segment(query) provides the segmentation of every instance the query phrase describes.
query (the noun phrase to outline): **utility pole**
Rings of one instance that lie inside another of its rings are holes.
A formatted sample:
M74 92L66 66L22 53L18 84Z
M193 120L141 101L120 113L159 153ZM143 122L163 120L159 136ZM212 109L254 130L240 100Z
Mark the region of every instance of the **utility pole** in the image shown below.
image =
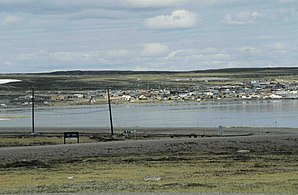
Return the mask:
M114 135L113 128L112 114L111 107L110 94L110 90L108 87L108 97L109 111L110 120L111 132L112 137Z
M32 107L32 133L34 136L35 132L35 119L34 121L35 117L34 116L35 112L34 114L34 109L35 99L34 88L32 88L32 95L31 99Z

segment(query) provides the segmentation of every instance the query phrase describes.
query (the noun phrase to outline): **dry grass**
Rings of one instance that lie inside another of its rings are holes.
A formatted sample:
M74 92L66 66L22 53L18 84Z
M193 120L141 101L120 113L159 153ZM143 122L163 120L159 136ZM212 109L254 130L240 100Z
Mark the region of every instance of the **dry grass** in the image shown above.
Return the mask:
M151 156L136 156L106 157L90 159L81 159L77 161L67 162L21 162L2 165L0 177L0 193L30 193L35 192L39 193L44 192L90 192L94 191L99 192L173 192L235 192L298 193L298 168L297 155L273 155L235 154L231 155L225 154L221 155L211 154L177 154L172 156L160 155Z
M62 135L52 136L48 136L42 135L36 136L20 135L16 137L6 137L2 135L0 138L0 148L2 147L6 147L25 146L29 146L46 145L50 145L63 144L64 142L63 135L61 134ZM87 136L80 136L80 143L88 143L95 142L98 141ZM67 142L69 144L73 143L77 143L77 140L75 139L68 139Z

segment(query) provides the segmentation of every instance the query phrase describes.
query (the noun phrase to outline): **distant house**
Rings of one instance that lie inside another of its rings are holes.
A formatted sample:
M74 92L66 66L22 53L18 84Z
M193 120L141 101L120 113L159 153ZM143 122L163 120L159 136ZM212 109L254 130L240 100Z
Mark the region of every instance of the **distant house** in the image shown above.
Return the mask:
M110 99L112 102L116 102L120 100L122 98L118 96L111 96Z
M269 96L269 98L274 99L281 99L282 97L282 96L274 94L273 94Z
M206 94L205 95L209 96L213 96L215 94L212 92L208 91L204 93Z
M63 95L60 95L56 96L52 96L51 99L53 101L64 101L64 99L65 99Z
M161 92L165 95L170 95L171 93L171 91L169 90L164 90Z
M184 92L185 93L179 93L179 97L184 98L188 97L188 93Z
M73 97L78 98L84 98L84 95L82 94L74 94Z
M3 103L2 104L1 102L0 107L7 107L7 105Z
M128 95L123 95L121 98L127 101L128 101L132 100L132 96Z
M137 98L140 100L147 100L147 97L145 95L141 95Z

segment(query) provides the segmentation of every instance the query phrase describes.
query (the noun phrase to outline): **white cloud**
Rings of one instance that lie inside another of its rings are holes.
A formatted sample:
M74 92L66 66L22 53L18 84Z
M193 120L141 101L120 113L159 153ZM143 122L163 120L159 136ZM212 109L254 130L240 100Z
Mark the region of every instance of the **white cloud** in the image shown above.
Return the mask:
M180 57L186 57L193 56L194 52L193 50L177 50L172 52L167 56L166 60L167 58L168 60Z
M180 5L190 0L126 0L128 4L134 7L144 8L149 7L158 7L175 6Z
M125 50L109 50L107 51L99 51L79 52L54 52L49 54L49 58L60 61L78 61L76 60L85 61L96 60L100 59L102 60L107 59L120 58L124 58L129 56L129 51Z
M212 48L213 51L209 48L201 50L197 49L182 49L173 51L166 57L143 62L142 65L135 66L135 70L194 70L214 68L223 68L229 66L234 63L233 58L225 51L220 49ZM205 52L209 50L209 53Z
M296 65L298 48L295 24L297 23L297 0L275 0L271 2L262 2L254 0L118 0L27 0L0 0L0 21L1 33L0 56L3 68L5 60L10 60L14 65L1 70L25 71L50 70L60 67L65 69L77 67L88 68L97 68L130 69L138 65L143 66L152 63L147 69L163 68L164 70L179 69L187 70L210 67L211 68L233 64L240 66L254 63L259 66L264 66L268 62L282 66ZM227 24L237 28L233 32ZM200 22L200 15L204 17L204 21ZM153 66L159 64L164 66Z
M294 49L298 46L293 43L285 42L277 42L275 43L274 43L270 45L269 45L266 47L270 50L272 50L279 53L287 53L294 50Z
M23 18L19 17L20 16L11 15L9 16L7 16L3 19L2 24L6 25L17 24L23 21Z
M197 21L197 17L196 14L193 13L186 10L177 10L173 12L172 11L171 15L162 15L148 19L145 23L146 27L150 28L151 29L158 29L162 30L173 29L180 29L191 28L195 26Z
M10 61L8 60L4 62L3 65L7 67L15 65Z
M204 50L189 49L183 50L177 50L172 52L168 55L166 59L172 61L180 60L185 61L198 62L227 61L231 60L232 58L228 53L221 50L220 49L212 48L212 50L211 52L211 48L208 48Z
M67 62L80 61L85 61L104 60L109 60L123 58L129 57L130 53L128 50L123 49L121 50L116 50L98 51L94 50L94 51L81 52L77 51L70 51L54 52L40 51L35 53L31 53L23 54L18 56L17 59L21 61L45 60L51 60Z
M212 47L208 47L210 48L207 48L201 51L201 53L206 54L212 54L221 53L225 52L221 49Z
M0 0L0 11L7 12L17 12L30 13L39 15L50 14L63 14L79 12L84 10L93 9L121 10L131 10L131 8L156 8L177 6L182 5L185 3L193 1L194 0L111 0L64 0L49 0L51 1L43 0Z
M40 15L57 14L61 14L63 15L69 13L73 13L88 9L126 9L132 7L124 0L82 0L49 0L51 1L43 0L0 0L0 12L5 12L28 13Z
M218 6L225 5L248 5L254 3L254 4L259 3L259 0L244 0L246 1L242 0L200 0L198 1L199 0L195 1L196 4L203 5L220 5Z
M262 53L262 49L250 46L243 46L239 48L239 50L242 54L249 55L254 55Z
M257 19L261 16L260 15L258 12L254 11L255 12L245 12L229 13L225 15L224 22L229 25L240 25L256 23Z
M77 60L82 60L89 59L90 54L86 53L76 52L54 52L56 53L51 53L49 54L49 58L54 59L60 61L69 61L69 62Z
M124 49L120 50L114 50L106 51L106 52L105 56L109 58L124 58L129 56L130 54L130 52L128 50Z
M287 4L297 2L296 0L278 0L279 3L283 4Z
M79 12L71 13L65 16L68 17L66 18L78 20L83 19L90 19L107 18L112 19L114 18L116 19L121 18L119 19L131 17L133 16L133 14L123 10L102 9L87 9Z
M145 44L143 49L141 53L142 56L148 57L152 57L161 56L165 54L168 50L168 49L167 45L162 44L158 43L148 43L150 44Z
M18 60L23 61L29 61L37 59L39 57L35 54L37 53L25 53L27 54L22 54L17 57Z

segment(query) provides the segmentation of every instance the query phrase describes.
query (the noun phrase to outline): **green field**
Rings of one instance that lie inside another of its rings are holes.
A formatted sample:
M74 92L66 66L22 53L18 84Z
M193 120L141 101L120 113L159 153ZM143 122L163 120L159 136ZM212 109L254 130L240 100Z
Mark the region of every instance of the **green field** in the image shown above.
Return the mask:
M167 155L164 154L148 156L133 156L105 157L84 159L80 159L76 161L62 162L53 161L49 162L34 161L30 162L24 161L1 165L0 174L0 194L19 193L39 193L72 192L244 192L267 193L298 193L298 155L252 154L194 154L180 153Z
M63 144L64 142L63 135L61 134L52 135L46 134L41 135L37 136L34 137L27 134L25 135L21 135L21 134L16 137L2 135L1 133L0 138L0 148L3 147L8 147L27 146L35 146L48 145L52 145ZM99 140L93 139L92 139L88 136L81 136L80 139L80 143L87 143L96 142ZM67 140L67 143L71 144L72 143L77 143L76 139L72 140Z

